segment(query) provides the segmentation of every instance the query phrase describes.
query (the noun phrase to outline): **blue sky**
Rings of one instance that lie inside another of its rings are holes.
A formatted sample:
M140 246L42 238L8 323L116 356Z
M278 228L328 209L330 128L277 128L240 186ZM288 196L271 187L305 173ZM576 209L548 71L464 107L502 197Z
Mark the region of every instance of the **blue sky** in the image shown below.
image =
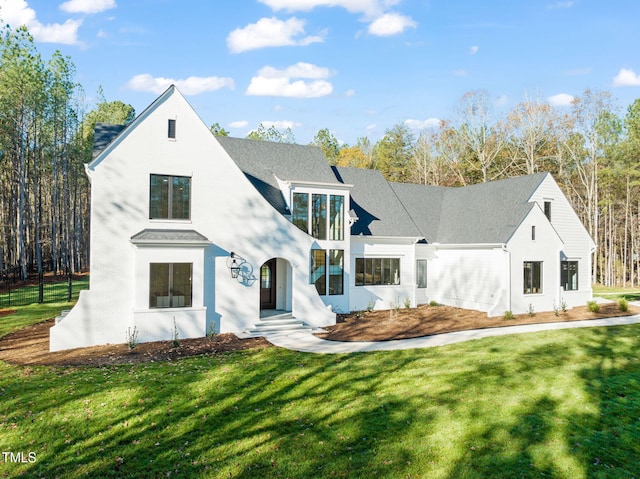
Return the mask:
M442 119L453 119L460 96L471 90L487 89L493 98L496 113L505 112L527 97L549 101L560 109L586 89L609 90L622 111L640 95L640 2L633 0L448 1L444 0L245 0L223 1L197 0L0 0L0 18L13 27L26 23L46 59L56 49L72 58L90 108L101 85L107 99L131 103L139 113L172 82L176 84L208 126L217 121L234 136L243 137L260 123L280 128L291 127L298 143L309 143L320 128L328 128L339 140L353 145L361 135L377 142L387 128L403 121L417 131Z

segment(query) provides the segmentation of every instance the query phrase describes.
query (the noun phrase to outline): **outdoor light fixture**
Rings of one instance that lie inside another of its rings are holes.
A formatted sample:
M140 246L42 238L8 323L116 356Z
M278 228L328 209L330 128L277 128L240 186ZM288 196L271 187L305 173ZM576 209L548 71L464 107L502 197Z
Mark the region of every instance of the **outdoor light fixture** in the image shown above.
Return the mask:
M235 279L236 278L238 278L241 268L240 269L240 264L237 260L238 256L233 252L232 253L231 251L230 256L232 260L231 263L229 267L231 272L231 277Z

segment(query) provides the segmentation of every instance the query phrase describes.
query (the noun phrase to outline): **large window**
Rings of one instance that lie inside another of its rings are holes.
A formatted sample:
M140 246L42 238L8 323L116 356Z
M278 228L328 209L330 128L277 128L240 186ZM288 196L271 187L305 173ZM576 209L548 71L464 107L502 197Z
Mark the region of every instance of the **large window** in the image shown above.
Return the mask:
M156 175L152 174L150 178L150 190L149 217L152 219L190 219L190 200L191 178L187 177L177 176Z
M356 269L355 286L374 285L400 285L400 258L356 258Z
M328 295L344 295L344 250L328 250L318 249L311 252L311 272L310 270L311 283L315 284L317 290L320 295L327 295L327 279L328 281ZM328 278L326 273L327 269L327 263L328 265ZM328 263L327 262L327 253L328 255Z
M340 241L344 239L344 196L338 195L330 195L330 215L329 240L336 240Z
M312 197L312 222L311 220L312 228L311 234L314 238L322 240L327 240L327 195L317 194L313 194Z
M329 295L340 295L344 294L344 250L329 250Z
M427 288L427 260L417 260L416 265L416 280L417 288Z
M322 295L326 295L326 250L311 250L311 283L315 284L318 294Z
M524 279L524 283L523 294L537 294L542 293L542 262L538 261L526 261L523 263Z
M561 285L565 291L574 291L578 290L578 261L561 261Z
M317 239L324 240L331 240L340 241L344 240L344 196L338 195L315 194L301 193L293 193L292 221L298 228Z
M150 263L150 295L149 308L166 308L189 307L192 305L192 263Z
M295 225L304 232L308 233L308 225L309 205L308 203L309 199L309 195L305 193L293 193L293 213L292 220Z

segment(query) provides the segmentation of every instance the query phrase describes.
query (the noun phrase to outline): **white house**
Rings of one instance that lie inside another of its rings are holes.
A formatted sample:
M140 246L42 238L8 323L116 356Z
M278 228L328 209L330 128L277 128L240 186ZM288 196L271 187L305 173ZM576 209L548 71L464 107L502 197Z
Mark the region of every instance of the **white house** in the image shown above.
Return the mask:
M335 324L335 314L370 308L384 309L396 304L423 304L431 300L500 315L509 309L515 313L550 310L564 303L570 308L591 299L590 272L594 244L550 174L539 174L462 188L448 188L388 183L378 171L330 167L319 148L214 136L175 87L171 87L126 128L105 124L97 127L94 158L85 168L92 184L91 215L91 289L82 292L76 306L50 329L51 351L124 341L135 329L139 342L205 336L209 331L259 334L268 328L319 327Z

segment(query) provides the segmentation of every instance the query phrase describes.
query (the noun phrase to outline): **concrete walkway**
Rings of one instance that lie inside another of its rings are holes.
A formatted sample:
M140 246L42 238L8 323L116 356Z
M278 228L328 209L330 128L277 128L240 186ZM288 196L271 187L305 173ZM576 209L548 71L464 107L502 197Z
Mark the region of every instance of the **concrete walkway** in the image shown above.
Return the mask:
M477 339L489 337L552 330L623 325L640 323L640 315L592 320L551 323L533 324L462 331L416 338L373 342L342 342L325 340L315 336L309 331L273 332L264 336L268 341L277 346L296 351L328 354L362 352L400 350L441 346Z

